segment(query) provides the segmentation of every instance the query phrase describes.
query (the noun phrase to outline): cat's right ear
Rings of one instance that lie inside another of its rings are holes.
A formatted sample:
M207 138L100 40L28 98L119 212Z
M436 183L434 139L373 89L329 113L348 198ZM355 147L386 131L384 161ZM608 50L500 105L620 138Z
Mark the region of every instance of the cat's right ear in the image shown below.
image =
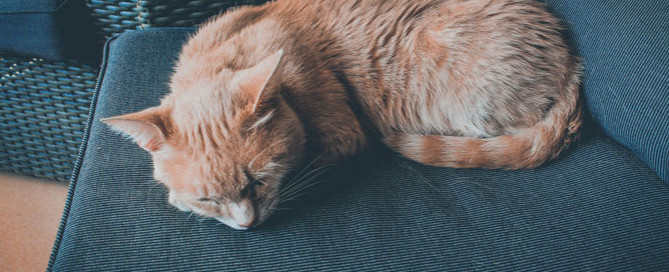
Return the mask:
M268 88L269 84L281 63L284 53L283 49L269 56L254 66L250 68L241 71L236 75L236 79L241 89L252 97L253 101L253 112L255 112L264 101L269 99L274 95L276 95L276 90Z
M129 136L142 148L151 152L157 151L165 145L170 128L169 116L164 109L154 107L138 112L102 119L100 121L108 125L114 130Z

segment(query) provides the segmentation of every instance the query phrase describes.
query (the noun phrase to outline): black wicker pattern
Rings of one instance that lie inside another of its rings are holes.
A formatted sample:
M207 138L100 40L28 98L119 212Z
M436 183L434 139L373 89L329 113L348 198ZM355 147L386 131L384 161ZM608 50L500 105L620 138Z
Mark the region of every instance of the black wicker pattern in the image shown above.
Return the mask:
M152 27L185 26L194 26L203 22L207 19L231 7L242 5L260 4L268 0L195 0L191 1L179 0L88 0L87 4L93 11L98 23L98 27L105 36L108 36L128 30Z
M73 61L61 62L46 61L41 59L24 59L4 57L0 53L0 169L17 173L61 181L68 181L80 146L83 133L98 72L98 68Z

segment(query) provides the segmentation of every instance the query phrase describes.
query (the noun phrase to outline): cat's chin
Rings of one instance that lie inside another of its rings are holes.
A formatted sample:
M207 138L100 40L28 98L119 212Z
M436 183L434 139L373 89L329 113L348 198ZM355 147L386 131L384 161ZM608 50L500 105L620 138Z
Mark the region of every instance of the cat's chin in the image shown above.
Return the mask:
M234 219L230 218L217 217L215 219L233 229L238 230L247 230L250 228L246 227L242 227L237 224Z

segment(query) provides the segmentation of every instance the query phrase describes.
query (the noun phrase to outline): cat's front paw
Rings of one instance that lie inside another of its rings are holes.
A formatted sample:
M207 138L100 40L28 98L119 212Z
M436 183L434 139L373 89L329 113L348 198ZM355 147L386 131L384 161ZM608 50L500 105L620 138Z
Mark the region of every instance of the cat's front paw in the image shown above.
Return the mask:
M177 199L175 194L171 191L170 192L168 198L169 203L173 206L180 210L185 212L189 212L191 211L188 207L183 204Z

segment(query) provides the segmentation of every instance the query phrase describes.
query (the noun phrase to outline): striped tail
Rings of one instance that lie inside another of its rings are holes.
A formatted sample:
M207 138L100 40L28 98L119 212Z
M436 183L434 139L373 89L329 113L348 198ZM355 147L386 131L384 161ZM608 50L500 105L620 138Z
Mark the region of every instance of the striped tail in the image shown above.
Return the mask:
M408 158L423 164L442 167L463 168L512 169L534 168L556 157L573 142L578 139L578 132L582 124L582 107L578 89L578 80L573 80L564 96L556 99L555 103L542 120L534 126L520 130L518 133L504 135L488 138L475 138L435 135L416 135L410 134L389 136L383 139L386 145Z

